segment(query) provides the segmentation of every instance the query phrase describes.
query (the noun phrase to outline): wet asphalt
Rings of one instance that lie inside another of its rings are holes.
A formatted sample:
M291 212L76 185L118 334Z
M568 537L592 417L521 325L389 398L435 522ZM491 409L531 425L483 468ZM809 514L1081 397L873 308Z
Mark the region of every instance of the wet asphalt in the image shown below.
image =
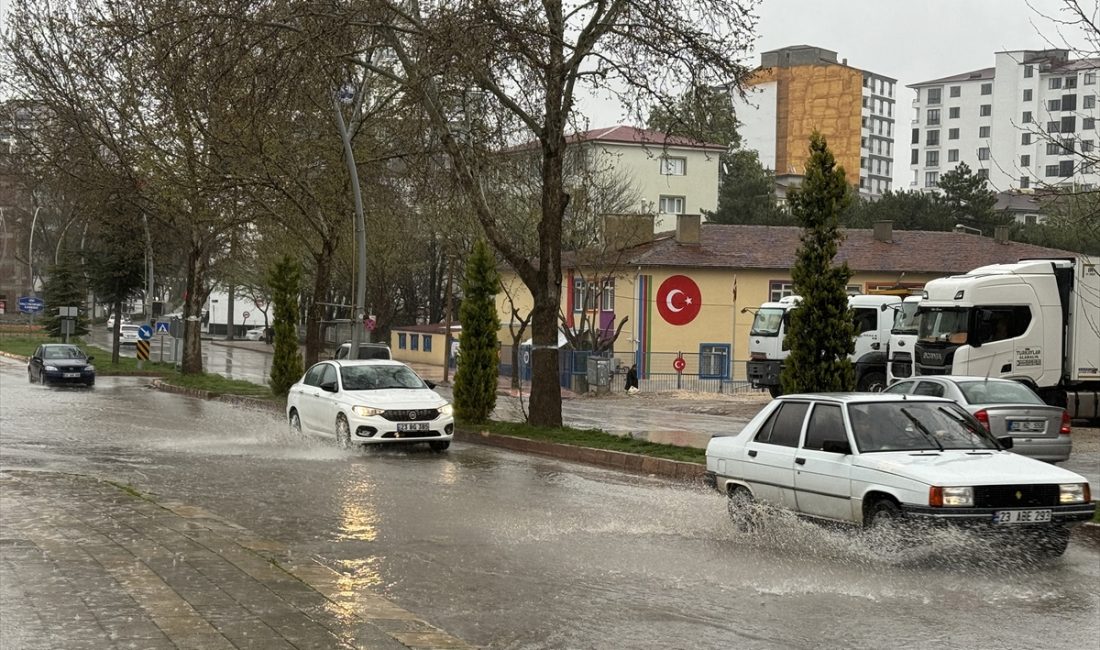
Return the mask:
M1007 553L984 538L949 531L917 537L828 528L768 512L763 531L742 534L731 527L722 497L706 489L459 443L441 455L422 448L343 452L324 440L290 436L278 416L150 390L142 379L102 377L92 391L28 385L23 365L0 358L0 468L71 472L119 481L156 498L177 500L207 509L343 573L348 589L378 593L468 642L492 648L931 648L1100 648L1100 550L1077 538L1060 561L1040 561L1023 552Z

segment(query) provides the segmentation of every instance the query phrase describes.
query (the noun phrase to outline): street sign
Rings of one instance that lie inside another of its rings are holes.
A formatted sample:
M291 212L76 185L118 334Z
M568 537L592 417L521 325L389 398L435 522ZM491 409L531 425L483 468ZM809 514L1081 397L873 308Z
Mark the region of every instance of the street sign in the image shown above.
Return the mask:
M157 334L169 334L170 330L169 323L165 321L159 321L155 323L155 330Z
M244 319L248 319L250 316L250 312L248 311L244 311L243 314L242 313Z
M43 311L44 307L44 301L40 298L28 296L20 296L18 300L19 311L26 313L39 313Z
M677 357L673 362L674 370L678 373L682 373L686 366L685 360L681 357Z
M150 343L146 340L141 340L136 343L136 356L139 361L149 361Z
M372 331L376 328L377 322L375 316L371 314L365 321L364 325L368 331Z
M152 338L154 333L152 328L147 324L143 324L138 331L138 336L141 340L146 341Z
M58 312L59 316L65 318L74 318L78 317L78 307L72 306L68 306L66 307L59 307Z

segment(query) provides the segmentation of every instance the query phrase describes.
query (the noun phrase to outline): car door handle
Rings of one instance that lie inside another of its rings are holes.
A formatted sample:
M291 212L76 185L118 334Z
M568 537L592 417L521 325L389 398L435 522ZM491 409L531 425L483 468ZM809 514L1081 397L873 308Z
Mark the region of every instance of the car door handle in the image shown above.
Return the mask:
M750 450L747 452L749 457L756 457L757 455L757 451L753 450Z
M805 464L806 460L805 458L796 458L795 460L796 464L803 465Z

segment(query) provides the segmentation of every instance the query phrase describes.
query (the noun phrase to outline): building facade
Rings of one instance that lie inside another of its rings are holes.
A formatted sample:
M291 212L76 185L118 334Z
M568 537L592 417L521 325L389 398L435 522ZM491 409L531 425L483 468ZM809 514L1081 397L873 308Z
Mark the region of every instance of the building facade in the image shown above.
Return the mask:
M762 53L760 66L751 74L745 99L735 97L734 102L744 146L756 150L764 166L775 171L777 177L802 176L809 154L809 138L816 129L825 136L838 163L844 168L849 182L865 197L876 197L892 189L896 104L896 79L849 66L846 58L838 62L837 53L820 47L799 45Z
M1093 188L1100 180L1094 165L1097 138L1096 117L1097 73L1100 69L1100 59L1070 59L1067 49L998 51L994 66L910 85L916 94L911 136L911 187L933 192L942 174L963 163L989 181L990 188L997 191L1027 191L1037 188Z

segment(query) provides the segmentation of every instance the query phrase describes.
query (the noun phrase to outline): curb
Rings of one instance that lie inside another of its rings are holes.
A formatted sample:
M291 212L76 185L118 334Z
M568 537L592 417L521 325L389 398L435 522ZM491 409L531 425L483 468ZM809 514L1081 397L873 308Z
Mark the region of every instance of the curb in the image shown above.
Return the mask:
M1087 522L1072 528L1075 534L1089 538L1093 543L1100 544L1100 523L1092 522ZM1098 508L1100 508L1100 502L1096 502Z
M284 409L283 405L266 400L252 397L217 393L209 391L178 386L168 383L160 379L154 379L151 383L152 388L162 391L206 400L217 401L239 406L282 413Z
M24 362L29 362L29 357L3 351L0 351L0 357L10 358L11 359Z

